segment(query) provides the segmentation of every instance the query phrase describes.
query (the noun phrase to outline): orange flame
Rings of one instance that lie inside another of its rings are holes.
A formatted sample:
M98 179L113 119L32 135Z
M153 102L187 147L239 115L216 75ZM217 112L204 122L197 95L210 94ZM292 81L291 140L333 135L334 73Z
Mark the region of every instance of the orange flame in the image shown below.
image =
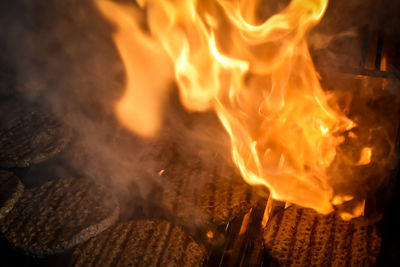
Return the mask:
M165 77L153 71L169 65L164 62L164 50L172 62L181 101L186 108L193 111L214 109L231 138L233 159L248 184L268 186L273 198L313 208L323 214L333 210L334 193L328 182L327 169L335 158L337 146L345 140L342 134L355 126L353 122L338 111L329 106L327 96L321 86L308 49L306 34L322 17L327 7L327 0L294 0L281 12L261 22L257 13L262 2L258 0L208 0L204 1L188 0L141 0L136 2L147 12L148 36L138 26L138 14L131 13L129 18L123 19L127 14L125 6L105 0L96 0L97 4L104 15L117 26L118 30L114 37L127 69L128 82L126 93L116 108L117 114L123 123L130 120L134 124L129 128L144 135L154 134L156 127L142 125L159 120L160 106L155 98L162 98L160 89L165 83ZM153 75L146 87L131 83L138 71L146 77ZM359 164L367 164L371 157L372 150L366 150L361 156ZM138 68L138 56L146 64L142 70Z
M165 93L167 90L168 81L172 79L169 60L159 44L146 35L139 27L140 15L140 10L127 6L121 6L109 1L97 1L98 6L106 18L118 26L117 30L113 36L116 44L121 55L126 71L126 86L124 94L118 103L116 103L115 111L122 124L130 130L144 137L154 136L161 124L161 117Z

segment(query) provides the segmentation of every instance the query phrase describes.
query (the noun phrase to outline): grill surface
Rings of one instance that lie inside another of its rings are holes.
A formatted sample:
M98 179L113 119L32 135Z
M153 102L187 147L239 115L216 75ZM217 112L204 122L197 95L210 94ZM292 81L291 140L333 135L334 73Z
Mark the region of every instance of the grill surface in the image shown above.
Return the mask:
M397 29L393 29L393 25L399 25L397 16L392 13L400 7L398 2L385 0L375 4L371 4L371 9L366 16L370 23L367 27L362 23L355 25L359 33L356 43L358 54L354 56L353 64L337 64L327 65L323 57L319 58L318 54L325 54L324 50L315 52L317 69L321 66L328 73L336 73L331 77L337 77L343 74L349 75L355 79L365 79L367 86L379 86L399 91L399 82L400 36ZM246 213L240 214L228 223L217 225L212 224L185 228L195 239L207 248L208 257L203 266L277 266L277 262L265 253L262 237L262 221L267 204L267 196L255 202ZM384 211L383 219L380 225L382 230L382 252L377 264L379 266L400 266L399 256L400 244L397 228L400 222L393 210L397 210L400 199L400 189L397 170L392 173L390 188L395 188L386 201L377 208L373 202L366 200L367 212ZM14 168L8 169L18 175L27 187L34 187L46 180L50 180L55 177L75 176L83 171L70 162L65 160L66 153L43 163L27 168ZM1 264L5 266L67 266L71 257L72 251L63 254L40 259L33 258L16 252L13 246L8 243L4 236L0 234L0 250L3 256ZM155 208L154 205L129 205L121 216L122 221L134 218L145 218L149 216L162 217L165 210ZM11 65L1 58L0 69L6 69L0 77L0 85L5 84L10 87L16 84L9 79L14 73ZM270 214L270 218L285 207L285 203L273 202ZM46 24L40 13L37 6L34 17L39 28ZM347 46L334 51L343 57L348 57ZM13 6L13 10L0 6L0 10L8 10L18 18L17 6ZM335 82L333 78L326 77L322 70L321 73L327 84ZM4 91L0 90L0 96L16 93L8 89ZM183 115L183 121L188 122L194 117ZM6 21L7 16L0 16L0 22ZM158 171L166 166L162 165L157 165ZM2 39L8 34L1 32ZM41 176L42 180L35 180L37 176ZM393 107L394 113L399 107ZM180 224L179 219L173 223ZM140 197L137 202L144 201ZM117 168L124 168L123 164ZM59 12L62 17L65 13ZM399 92L393 92L394 96ZM330 9L327 14L329 18Z

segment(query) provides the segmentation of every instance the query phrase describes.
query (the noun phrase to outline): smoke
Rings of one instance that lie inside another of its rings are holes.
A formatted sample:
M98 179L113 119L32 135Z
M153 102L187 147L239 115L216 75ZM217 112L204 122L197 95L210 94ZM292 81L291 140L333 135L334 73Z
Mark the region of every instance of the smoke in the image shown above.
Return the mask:
M212 163L216 154L221 155L231 165L228 136L213 113L188 113L180 106L175 88L171 87L171 93L165 108L163 126L156 140L144 140L132 134L120 126L114 115L114 105L122 95L126 79L123 65L111 36L114 29L100 14L92 2L75 0L66 2L18 0L14 1L0 1L0 31L1 65L7 76L6 90L0 92L5 95L19 94L31 101L43 104L73 129L75 137L69 150L63 157L84 175L101 180L116 188L123 198L129 197L148 198L158 181L157 176L175 157L174 153L199 157L205 165ZM323 21L309 35L312 52L325 89L339 92L340 108L348 110L359 121L358 136L372 146L379 139L383 150L374 152L379 169L387 167L393 156L393 146L397 131L397 112L386 112L384 107L397 106L397 102L390 98L395 92L396 83L387 84L384 92L373 89L373 85L361 79L354 80L354 75L340 75L343 66L358 67L361 60L360 37L356 30L367 25L373 29L380 29L382 24L375 10L381 10L381 1L331 1ZM354 178L360 199L384 183L385 176L378 173L368 174L368 169L360 169L356 177L354 169L345 174L346 179ZM284 7L288 1L284 1L273 8L266 8L260 11L266 18ZM396 24L391 21L385 23L385 33L392 36ZM334 184L344 194L351 189ZM378 161L381 155L388 155L388 161ZM387 15L395 21L396 16ZM361 96L356 99L350 95ZM362 105L368 108L361 110ZM361 181L357 177L365 177ZM387 12L394 12L389 8Z
M141 201L150 197L155 187L159 184L158 173L167 167L176 157L175 153L200 158L205 167L214 161L216 154L221 155L230 165L229 139L214 113L197 114L189 114L180 105L175 88L171 85L171 93L166 103L162 127L157 137L150 140L142 139L123 128L117 120L114 111L115 104L123 94L126 81L125 70L112 37L114 29L99 12L91 1L69 1L65 2L20 0L0 4L0 33L2 53L1 66L6 66L12 74L4 80L11 81L10 89L1 91L3 95L19 95L29 101L43 105L73 129L74 137L66 151L61 156L78 174L95 179L110 186L116 190L125 209L129 209L133 200Z
M358 125L349 132L342 144L338 149L336 158L330 169L330 182L336 193L344 195L353 195L358 200L367 199L367 211L368 205L372 206L370 214L382 209L390 198L390 189L394 179L394 170L397 162L396 145L398 134L399 112L399 80L395 77L397 72L395 60L396 56L390 45L398 42L400 36L392 23L398 20L392 9L399 6L399 1L362 1L331 1L323 20L309 35L310 47L317 70L320 74L322 85L332 97L333 103ZM356 166L363 147L372 147L371 165ZM382 42L382 55L386 56L386 66L376 66L376 58L378 54L378 43L379 37ZM393 74L390 79L384 78L379 71L386 71Z

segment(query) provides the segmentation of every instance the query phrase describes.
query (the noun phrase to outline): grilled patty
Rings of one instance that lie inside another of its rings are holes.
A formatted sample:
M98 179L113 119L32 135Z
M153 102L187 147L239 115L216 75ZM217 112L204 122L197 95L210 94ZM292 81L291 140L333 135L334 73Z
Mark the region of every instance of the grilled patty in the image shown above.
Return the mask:
M15 204L22 195L24 190L24 186L17 177L10 172L5 171L0 169L0 220L4 218L13 208Z
M83 244L77 247L72 255L71 266L82 266L86 267L93 266L177 266L201 266L206 256L204 249L197 244L193 239L179 228L166 221L139 220L118 224L107 230Z
M187 223L194 223L199 225L208 223L223 224L228 222L237 216L246 213L250 208L257 197L250 186L245 183L239 174L235 172L235 167L229 165L221 161L215 160L214 164L208 165L198 160L188 159L178 159L167 167L164 171L158 178L161 189L155 195L160 194L153 199L173 216L178 218Z
M40 257L56 253L62 252L84 241L108 228L118 219L119 209L118 203L112 193L108 191L105 187L88 179L67 178L48 182L37 188L26 190L19 201L1 223L1 230L10 243L28 254Z
M33 163L39 163L59 153L67 144L71 136L69 128L64 125L49 113L38 107L34 107L28 104L14 100L0 103L0 167L6 168L19 167L25 167Z
M335 212L328 215L321 215L310 209L302 208L296 206L292 206L277 213L268 224L264 233L264 240L267 250L273 258L277 259L281 266L370 266L375 263L380 251L381 239L377 233L376 225L366 225L362 218L354 219L350 221L343 221Z

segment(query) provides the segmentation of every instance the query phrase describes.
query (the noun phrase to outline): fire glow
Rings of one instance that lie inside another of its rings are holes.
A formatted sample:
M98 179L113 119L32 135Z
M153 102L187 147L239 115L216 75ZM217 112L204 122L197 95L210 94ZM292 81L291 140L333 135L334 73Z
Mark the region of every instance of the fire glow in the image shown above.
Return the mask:
M328 182L327 170L335 158L337 148L344 140L343 135L356 125L342 113L328 104L329 97L322 89L309 52L306 36L307 32L320 21L327 7L327 0L294 0L281 12L263 21L258 13L261 0L208 0L204 1L186 0L140 0L137 7L128 6L106 0L96 0L96 4L104 16L116 26L114 39L126 68L127 82L125 94L116 105L116 114L124 126L142 136L154 136L159 128L162 114L162 105L171 73L179 88L180 99L184 107L191 111L214 110L230 136L233 159L246 182L253 185L265 185L270 191L272 198L312 208L323 214L331 212L341 197L336 195ZM372 150L364 147L358 164L367 164L371 161ZM144 20L149 31L141 29Z

